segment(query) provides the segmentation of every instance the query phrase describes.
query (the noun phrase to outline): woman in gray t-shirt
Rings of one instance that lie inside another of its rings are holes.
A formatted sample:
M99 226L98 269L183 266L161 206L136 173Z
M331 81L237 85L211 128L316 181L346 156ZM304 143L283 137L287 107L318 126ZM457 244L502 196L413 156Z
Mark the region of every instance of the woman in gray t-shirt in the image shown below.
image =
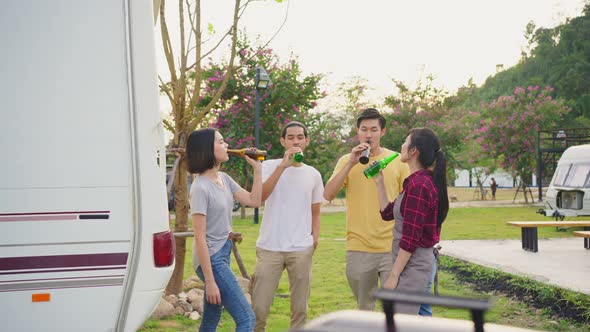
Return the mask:
M197 175L191 186L190 193L190 204L194 234L193 263L196 273L205 285L204 308L200 331L216 330L221 316L221 307L225 307L236 323L236 331L253 331L255 323L255 316L230 268L231 241L228 240L232 224L232 208L234 199L244 205L255 207L260 206L262 189L261 174L261 163L246 156L244 157L254 170L254 179L251 193L244 190L227 174L219 171L221 163L229 159L227 152L228 144L224 142L222 135L216 129L207 128L194 131L189 137L186 150L189 172Z

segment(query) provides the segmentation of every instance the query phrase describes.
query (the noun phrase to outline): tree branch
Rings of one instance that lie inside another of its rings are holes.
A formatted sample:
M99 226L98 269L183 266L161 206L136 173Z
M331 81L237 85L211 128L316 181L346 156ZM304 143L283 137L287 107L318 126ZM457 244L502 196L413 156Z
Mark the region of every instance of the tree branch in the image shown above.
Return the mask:
M169 121L165 119L163 119L163 123L165 127L169 132L173 133L174 131L174 125Z
M207 56L217 49L220 45L225 39L225 38L231 34L233 28L233 24L223 36L217 43L215 46L214 46L204 54L198 59L196 60L199 61L205 59ZM239 8L240 12L238 16L238 20L240 19L244 12L247 6L251 1L247 1L244 5ZM196 61L195 63L194 63L188 67L189 70L193 68L197 63Z
M176 71L174 63L174 57L168 29L165 16L165 0L161 0L160 5L160 21L162 40L163 47L171 77L171 81L177 81Z
M271 38L263 45L258 48L259 49L263 49L267 46L268 46L271 41L275 38L282 29L286 22L288 18L288 16L290 5L290 1L288 1L287 4L287 10L286 10L284 19L280 26L275 32ZM242 63L247 63L248 60L250 60L256 56L256 53L253 53L248 59ZM243 65L238 65L235 69L235 70L239 70L242 66ZM248 2L252 2L256 0L251 0Z
M160 88L167 96L168 97L171 104L174 104L174 99L170 90L166 85L166 84L158 74L158 78L160 82Z
M195 69L194 88L192 96L190 97L187 109L185 111L188 118L192 117L193 111L199 98L201 93L202 73L201 61L202 43L201 18L201 4L200 0L196 0L195 12L194 14L195 20L195 24L194 28L196 29L195 34ZM194 120L189 123L188 129L191 130L196 127L191 124Z
M233 74L234 62L235 56L237 52L236 48L237 44L237 36L240 5L240 0L236 0L235 3L232 30L232 38L231 53L226 73L224 78L220 86L211 100L201 111L197 113L190 123L188 128L191 130L197 126L205 116L219 100ZM195 87L195 93L189 104L188 110L193 111L195 108L197 99L199 95L196 90L196 85ZM199 79L195 84L200 84L200 74ZM198 66L200 66L200 61L198 61ZM199 67L198 74L201 72Z

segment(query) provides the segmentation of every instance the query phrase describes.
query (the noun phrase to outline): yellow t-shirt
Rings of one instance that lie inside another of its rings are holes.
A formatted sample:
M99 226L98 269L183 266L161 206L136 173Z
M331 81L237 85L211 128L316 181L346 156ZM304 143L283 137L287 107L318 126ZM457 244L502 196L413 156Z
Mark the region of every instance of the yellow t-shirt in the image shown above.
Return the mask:
M363 173L364 169L376 160L381 159L393 153L393 151L383 148L382 154L370 157L369 163L365 165L358 163L350 170L344 182L346 193L347 250L374 253L385 253L391 251L393 236L393 221L385 221L381 218L376 186L374 180L366 178ZM390 162L383 171L386 189L389 198L392 202L402 190L403 182L410 172L407 164L401 162L399 157ZM339 158L331 179L344 168L350 157L350 153Z

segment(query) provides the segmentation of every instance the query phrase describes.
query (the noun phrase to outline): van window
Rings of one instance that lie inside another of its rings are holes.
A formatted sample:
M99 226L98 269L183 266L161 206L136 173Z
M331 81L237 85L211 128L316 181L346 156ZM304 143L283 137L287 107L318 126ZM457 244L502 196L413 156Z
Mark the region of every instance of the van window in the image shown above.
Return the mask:
M590 164L573 164L567 178L566 182L566 186L575 187L584 187L585 183L587 182L588 174L590 174Z
M570 168L572 164L568 164L566 165L560 165L558 166L556 171L555 172L555 178L554 185L557 186L563 186Z

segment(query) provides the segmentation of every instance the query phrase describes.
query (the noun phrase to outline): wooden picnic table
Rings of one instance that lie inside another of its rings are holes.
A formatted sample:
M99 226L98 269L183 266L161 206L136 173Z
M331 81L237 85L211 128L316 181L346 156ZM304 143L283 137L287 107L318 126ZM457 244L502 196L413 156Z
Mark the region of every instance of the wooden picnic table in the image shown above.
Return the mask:
M584 248L589 249L590 249L590 231L574 231L573 234L574 236L583 237L584 239Z
M590 231L590 221L508 221L507 224L521 228L522 249L533 252L538 252L538 227L583 227L585 231Z

